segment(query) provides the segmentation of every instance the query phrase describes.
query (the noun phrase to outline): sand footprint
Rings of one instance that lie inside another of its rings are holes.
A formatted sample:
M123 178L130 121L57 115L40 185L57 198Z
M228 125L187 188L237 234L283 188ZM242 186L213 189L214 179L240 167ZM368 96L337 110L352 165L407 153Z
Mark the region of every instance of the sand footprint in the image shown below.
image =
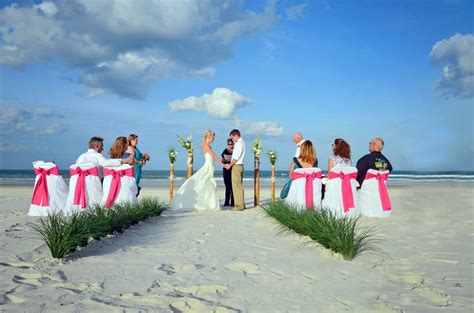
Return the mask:
M194 286L180 287L175 287L174 290L185 294L190 294L194 296L202 296L207 295L211 293L221 293L227 291L227 287L220 285L198 285Z
M426 299L430 302L430 304L438 306L450 306L454 303L453 302L452 298L447 294L441 291L431 287L425 285L424 280L423 280L418 284L414 284L412 290L417 292L418 294Z
M380 312L389 312L400 313L404 313L405 311L401 309L397 306L393 304L388 301L388 297L385 295L377 295L376 299L375 300L375 304L377 304L381 310Z
M13 267L21 269L28 269L34 266L36 264L25 262L9 262L11 263L0 262L0 266L11 267Z
M231 263L226 265L225 268L229 270L236 271L241 271L241 272L253 274L260 273L260 268L257 264L244 262L234 262L236 263Z
M174 275L176 272L174 266L170 264L166 264L162 263L157 269L164 272L168 275Z
M196 299L188 298L184 298L184 297L179 301L175 301L169 304L169 308L170 308L172 312L213 312L210 310L210 306Z

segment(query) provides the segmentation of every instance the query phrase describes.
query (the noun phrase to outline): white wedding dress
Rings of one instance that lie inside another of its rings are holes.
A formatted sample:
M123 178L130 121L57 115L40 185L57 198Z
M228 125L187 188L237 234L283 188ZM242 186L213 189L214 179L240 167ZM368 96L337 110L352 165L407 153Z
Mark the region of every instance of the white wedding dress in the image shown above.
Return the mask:
M206 210L217 211L221 210L217 193L217 186L214 177L214 167L213 158L209 152L204 154L205 161L204 165L192 176L186 180L173 197L172 206L171 204L172 209L188 211L191 210L201 211Z

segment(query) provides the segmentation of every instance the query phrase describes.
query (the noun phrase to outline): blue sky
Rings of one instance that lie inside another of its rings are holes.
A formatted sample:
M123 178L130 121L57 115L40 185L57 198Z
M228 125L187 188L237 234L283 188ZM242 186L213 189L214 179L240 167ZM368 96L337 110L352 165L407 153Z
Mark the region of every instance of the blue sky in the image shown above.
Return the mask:
M31 162L38 159L53 160L63 169L72 164L80 153L86 150L88 138L95 135L104 137L107 150L116 137L136 132L140 138L140 148L153 157L146 169L168 169L167 148L174 145L180 153L176 165L178 169L185 169L184 150L176 143L176 136L192 133L198 147L205 128L212 128L217 134L214 149L219 152L224 148L228 132L238 126L249 145L261 132L265 149L275 149L279 155L279 169L287 169L294 151L291 135L298 130L315 143L321 167L325 170L332 140L337 137L345 138L351 145L354 162L367 152L368 142L372 137L383 137L386 143L384 152L397 170L474 170L473 110L474 80L474 1L324 1L232 2L219 1L173 2L134 1L132 8L128 1L20 1L3 1L0 10L0 132L2 154L0 165L2 169L31 168ZM196 167L202 163L202 156L197 152ZM251 168L252 158L249 154L246 165ZM270 168L266 160L262 167Z

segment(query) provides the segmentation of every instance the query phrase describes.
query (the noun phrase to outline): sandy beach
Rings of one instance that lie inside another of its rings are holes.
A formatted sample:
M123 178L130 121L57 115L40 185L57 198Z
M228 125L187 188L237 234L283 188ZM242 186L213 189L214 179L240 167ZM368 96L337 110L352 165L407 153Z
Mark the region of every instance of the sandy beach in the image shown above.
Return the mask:
M472 184L448 183L415 184L389 188L394 210L390 219L361 219L364 226L377 226L379 245L387 254L367 253L350 262L318 246L307 244L308 238L280 232L277 224L260 208L251 208L242 212L205 212L177 214L167 211L161 217L150 219L132 227L124 233L95 241L61 261L52 259L47 248L27 224L37 220L27 216L32 188L25 186L2 186L0 193L0 312L371 312L470 312L474 311L473 260L473 222L474 196ZM167 188L145 187L142 194L167 199ZM264 187L261 199L269 199L269 189ZM247 202L252 202L253 192L246 190Z

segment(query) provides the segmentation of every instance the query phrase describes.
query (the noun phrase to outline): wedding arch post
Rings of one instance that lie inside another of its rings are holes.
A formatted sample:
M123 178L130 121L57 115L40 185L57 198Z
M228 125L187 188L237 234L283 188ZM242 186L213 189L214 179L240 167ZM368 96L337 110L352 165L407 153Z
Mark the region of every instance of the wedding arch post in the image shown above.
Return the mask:
M173 198L174 192L173 187L174 189L174 165L176 158L177 153L173 147L170 147L168 153L170 164L169 189L169 202L171 205Z
M187 176L188 178L192 176L193 174L193 152L188 152L187 163Z
M259 206L260 202L260 155L262 147L261 140L261 136L259 135L252 145L252 147L254 155L254 204L255 206Z
M187 176L188 178L192 176L193 174L193 146L192 137L190 134L185 140L182 136L177 136L178 140L178 141L183 148L186 149L187 153Z
M271 150L269 151L268 151L267 155L271 164L271 200L273 204L275 201L275 166L277 158L277 155L275 151Z

